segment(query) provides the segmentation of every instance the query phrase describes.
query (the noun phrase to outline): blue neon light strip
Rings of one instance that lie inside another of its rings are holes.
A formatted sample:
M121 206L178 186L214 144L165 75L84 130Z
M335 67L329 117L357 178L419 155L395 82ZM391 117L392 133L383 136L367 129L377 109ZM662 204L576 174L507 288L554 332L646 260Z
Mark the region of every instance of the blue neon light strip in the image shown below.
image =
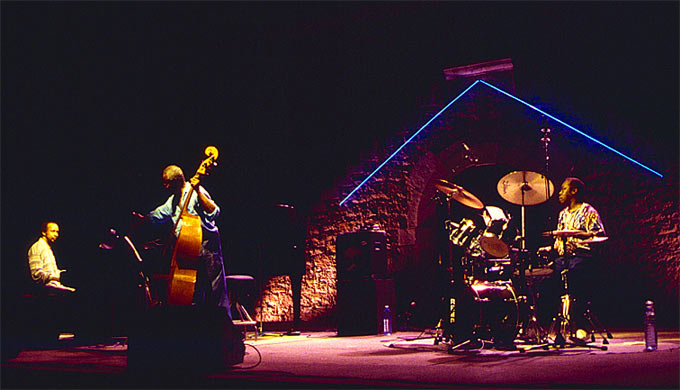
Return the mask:
M425 128L432 122L442 113L446 110L480 81L481 80L477 80L450 102L435 115L416 132L397 149L367 177L352 191L341 201L339 205L341 206L361 187L384 166L388 162L397 154L414 138Z
M574 131L583 136L613 152L638 165L660 177L663 178L663 175L650 168L643 164L629 157L615 149L579 130L557 118L536 107L482 80L476 80L503 94L521 103L550 118Z
M615 149L590 136L557 118L534 106L496 87L482 80L477 80L450 102L435 115L397 149L352 191L338 204L342 205L360 188L411 141L415 137L441 114L460 98L476 85L480 82L497 91L519 102L548 117L609 150L619 155L658 176L663 178L663 175L641 163L629 157Z

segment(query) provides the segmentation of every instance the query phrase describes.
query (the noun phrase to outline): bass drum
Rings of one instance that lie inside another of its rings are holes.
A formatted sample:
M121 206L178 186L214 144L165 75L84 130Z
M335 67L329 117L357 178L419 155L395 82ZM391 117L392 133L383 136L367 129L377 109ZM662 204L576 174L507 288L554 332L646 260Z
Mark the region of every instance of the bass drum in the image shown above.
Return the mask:
M453 328L457 340L468 338L477 338L483 340L490 340L499 345L512 345L519 331L519 311L517 297L511 283L507 281L476 281L470 285L466 286L458 305L451 309L456 311L450 316L456 320Z

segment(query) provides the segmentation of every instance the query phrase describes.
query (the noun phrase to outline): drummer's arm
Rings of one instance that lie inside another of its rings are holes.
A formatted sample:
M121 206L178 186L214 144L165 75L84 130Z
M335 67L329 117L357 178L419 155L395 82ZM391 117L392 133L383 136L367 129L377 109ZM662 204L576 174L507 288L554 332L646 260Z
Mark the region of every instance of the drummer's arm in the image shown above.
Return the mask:
M574 230L564 231L556 230L554 231L550 231L542 233L542 237L554 237L557 239L561 237L572 237L582 239L586 239L591 238L598 235L602 235L600 231L578 231Z
M582 240L591 238L597 235L597 232L589 231L580 231L576 233L573 233L571 236Z
M540 254L547 254L551 252L556 249L556 245L557 237L555 237L555 239L552 245L547 246L539 247L537 252ZM554 231L549 231L547 232L543 232L542 235L544 237L553 237L554 235Z

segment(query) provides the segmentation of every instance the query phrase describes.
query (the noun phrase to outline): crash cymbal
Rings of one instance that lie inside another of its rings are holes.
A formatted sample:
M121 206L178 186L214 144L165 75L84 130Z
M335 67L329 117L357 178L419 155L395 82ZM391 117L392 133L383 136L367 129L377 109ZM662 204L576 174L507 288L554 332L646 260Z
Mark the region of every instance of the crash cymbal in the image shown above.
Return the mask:
M460 186L442 179L436 180L435 186L436 188L455 200L464 205L476 209L482 209L484 206L482 202L476 197L472 194Z
M609 237L592 237L592 238L581 241L579 242L582 243L586 244L595 243L600 243L605 241L608 240Z
M518 205L536 205L544 202L550 198L554 191L554 186L552 182L543 175L535 172L527 171L515 171L506 175L500 179L497 185L497 190L502 198L511 203Z

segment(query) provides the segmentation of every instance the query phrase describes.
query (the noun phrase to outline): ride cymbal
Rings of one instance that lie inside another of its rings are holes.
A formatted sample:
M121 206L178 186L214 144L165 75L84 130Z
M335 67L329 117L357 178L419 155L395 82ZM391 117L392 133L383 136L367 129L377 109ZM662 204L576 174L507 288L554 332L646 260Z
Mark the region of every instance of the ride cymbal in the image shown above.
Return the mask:
M554 191L554 186L552 182L543 175L535 172L527 171L514 171L502 177L497 184L497 190L500 196L507 201L514 204L527 206L540 204L548 200L552 195Z

